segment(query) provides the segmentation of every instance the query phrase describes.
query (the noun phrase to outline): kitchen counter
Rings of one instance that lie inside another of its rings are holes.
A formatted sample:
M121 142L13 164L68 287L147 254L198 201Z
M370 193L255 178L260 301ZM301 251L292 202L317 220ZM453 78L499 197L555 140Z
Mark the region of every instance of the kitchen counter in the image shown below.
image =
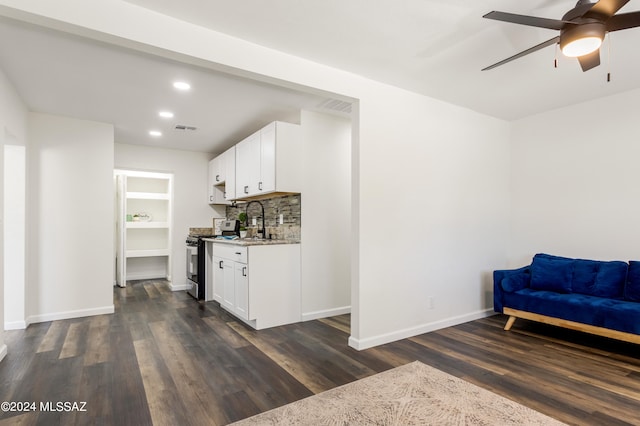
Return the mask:
M225 239L207 238L203 238L203 241L222 244L226 245L245 246L271 245L294 244L298 244L301 242L299 240L285 239L255 239L251 238L230 240Z

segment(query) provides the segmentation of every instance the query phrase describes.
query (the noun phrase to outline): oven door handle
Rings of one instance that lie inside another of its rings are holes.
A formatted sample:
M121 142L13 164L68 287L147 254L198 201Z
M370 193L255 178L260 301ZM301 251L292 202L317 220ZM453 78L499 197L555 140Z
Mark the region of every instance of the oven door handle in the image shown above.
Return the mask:
M219 262L219 269L223 269L223 262L221 259Z

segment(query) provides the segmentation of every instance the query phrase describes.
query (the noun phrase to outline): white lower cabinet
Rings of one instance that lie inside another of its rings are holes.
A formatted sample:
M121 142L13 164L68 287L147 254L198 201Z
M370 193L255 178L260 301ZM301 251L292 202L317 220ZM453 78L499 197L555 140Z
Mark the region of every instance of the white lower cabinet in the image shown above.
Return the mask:
M249 320L249 289L248 268L247 264L235 262L234 265L234 278L235 300L235 314L242 319Z
M235 287L235 276L234 272L235 266L235 262L231 261L227 259L223 259L222 264L220 268L222 271L222 288L223 286L222 294L223 298L222 305L227 309L235 312L236 308Z
M209 267L211 281L208 286L211 297L207 296L207 300L215 300L226 310L256 329L260 329L297 322L301 321L300 288L300 244L291 244L236 246L225 243L208 242L208 249L210 262Z

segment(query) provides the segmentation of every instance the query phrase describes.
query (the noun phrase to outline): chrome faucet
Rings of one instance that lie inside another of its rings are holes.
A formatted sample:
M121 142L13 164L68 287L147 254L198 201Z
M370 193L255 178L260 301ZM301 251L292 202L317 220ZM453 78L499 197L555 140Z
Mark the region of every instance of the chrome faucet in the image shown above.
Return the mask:
M259 201L255 200L251 201L249 201L246 205L245 212L247 219L246 218L247 222L248 222L249 215L248 214L248 210L249 206L253 203L257 203L259 204L261 208L262 218L262 226L261 231L259 231L262 235L262 239L265 239L266 234L265 223L265 215L264 208L263 204ZM248 223L246 224L248 227Z

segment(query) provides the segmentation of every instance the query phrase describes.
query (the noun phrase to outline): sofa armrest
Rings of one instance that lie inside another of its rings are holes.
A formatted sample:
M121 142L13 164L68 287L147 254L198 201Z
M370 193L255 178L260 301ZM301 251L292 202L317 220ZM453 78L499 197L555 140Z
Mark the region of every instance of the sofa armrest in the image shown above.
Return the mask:
M496 270L493 272L494 286L494 311L502 313L503 311L503 294L506 292L513 292L529 286L530 278L530 265L528 265L520 268L507 270Z

